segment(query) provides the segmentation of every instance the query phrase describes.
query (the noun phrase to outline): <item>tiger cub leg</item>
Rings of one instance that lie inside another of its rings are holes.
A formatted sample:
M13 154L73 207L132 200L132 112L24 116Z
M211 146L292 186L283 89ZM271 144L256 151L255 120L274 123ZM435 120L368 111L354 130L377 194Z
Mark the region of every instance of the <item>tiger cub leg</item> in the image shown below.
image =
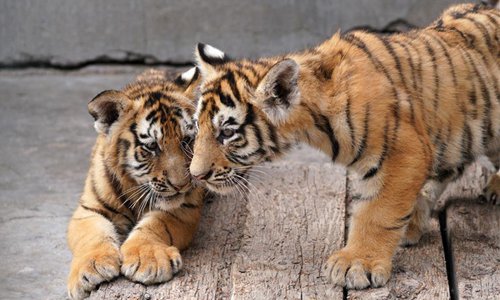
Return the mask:
M500 205L500 152L496 152L489 155L488 156L490 160L494 165L496 170L496 173L492 175L489 179L487 184L483 191L482 197L484 201L496 205Z
M154 211L146 214L133 230L121 247L121 251L123 258L123 263L121 269L122 273L131 280L141 282L145 284L161 283L170 280L182 267L182 260L179 250L185 249L191 241L196 230L200 217L200 207L192 208L180 208L170 212L160 211Z
M334 253L328 260L326 266L327 275L335 285L345 286L350 289L362 289L369 286L378 287L385 285L390 277L392 266L392 258L404 234L414 210L418 193L425 181L427 174L427 159L419 144L413 147L401 148L405 150L393 149L381 169L384 184L376 198L362 202L354 209L349 232L347 244L343 249Z
M81 299L87 297L92 290L98 285L104 281L108 281L119 275L121 260L119 249L119 239L114 226L110 221L96 211L90 209L86 209L80 206L75 212L70 222L68 229L68 243L73 255L67 287L70 299Z
M441 195L444 191L448 182L428 181L420 191L417 197L417 202L405 234L400 243L401 246L409 246L417 244L423 234L428 231L431 212L434 208L436 203Z

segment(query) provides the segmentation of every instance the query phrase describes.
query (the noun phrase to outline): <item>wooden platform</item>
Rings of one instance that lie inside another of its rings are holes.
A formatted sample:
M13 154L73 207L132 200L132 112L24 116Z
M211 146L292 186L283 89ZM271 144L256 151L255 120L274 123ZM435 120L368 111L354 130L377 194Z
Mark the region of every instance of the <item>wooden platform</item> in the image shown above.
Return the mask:
M432 231L416 246L399 250L394 260L393 276L385 287L360 291L344 291L328 283L322 273L322 266L332 251L339 249L345 244L347 184L345 170L322 161L294 162L290 160L261 168L267 174L252 182L257 186L248 197L218 197L208 201L199 231L191 248L183 253L184 270L170 282L155 286L143 286L121 278L102 286L91 295L91 299L451 299L500 299L500 208L478 203L475 199L486 179L487 169L479 165L472 165L461 182L449 188L440 203L445 209L438 219L433 220Z

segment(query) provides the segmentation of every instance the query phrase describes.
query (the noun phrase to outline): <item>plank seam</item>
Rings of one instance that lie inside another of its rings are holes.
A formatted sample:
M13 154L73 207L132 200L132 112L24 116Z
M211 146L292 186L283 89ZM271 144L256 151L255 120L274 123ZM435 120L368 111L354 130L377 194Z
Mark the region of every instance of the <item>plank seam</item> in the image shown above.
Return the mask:
M455 300L459 300L456 278L456 272L454 262L453 252L450 233L449 234L447 223L447 209L443 209L445 210L440 211L438 216L443 247L446 270L450 295L450 299Z

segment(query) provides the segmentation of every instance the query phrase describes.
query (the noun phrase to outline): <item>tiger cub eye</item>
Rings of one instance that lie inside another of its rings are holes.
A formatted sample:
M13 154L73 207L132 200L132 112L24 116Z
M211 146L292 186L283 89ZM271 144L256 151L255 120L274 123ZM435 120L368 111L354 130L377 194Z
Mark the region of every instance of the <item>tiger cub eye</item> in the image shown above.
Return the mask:
M228 138L234 135L235 134L235 130L234 129L226 128L222 130L221 134L226 138Z

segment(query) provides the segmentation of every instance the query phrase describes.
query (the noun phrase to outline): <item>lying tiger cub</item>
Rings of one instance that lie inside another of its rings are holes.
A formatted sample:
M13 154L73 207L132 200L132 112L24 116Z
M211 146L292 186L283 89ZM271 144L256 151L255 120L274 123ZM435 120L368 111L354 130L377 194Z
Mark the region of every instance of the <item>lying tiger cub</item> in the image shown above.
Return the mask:
M68 227L68 243L73 255L67 290L71 299L81 299L99 284L115 277L121 272L132 280L148 284L167 281L183 267L179 251L187 247L191 240L199 222L204 193L202 189L192 187L188 169L190 145L195 132L192 116L194 109L194 96L199 76L195 67L178 77L175 81L167 81L160 71L150 71L138 77L137 81L129 85L123 91L103 91L88 103L88 110L95 120L95 128L99 134L91 156L91 162L83 193Z
M358 31L335 35L317 47L302 52L255 60L231 60L221 50L199 43L196 54L202 76L201 95L195 116L199 125L189 172L214 192L228 193L244 182L245 172L254 165L278 157L299 142L307 143L323 151L335 162L346 166L349 171L358 174L357 191L363 201L357 201L354 209L346 246L328 259L326 274L335 284L352 289L384 286L390 277L393 255L399 243L412 244L417 243L425 229L432 203L442 192L447 183L458 177L466 166L485 153L500 167L500 11L481 5L457 5L446 10L438 20L427 28L402 34L384 35ZM500 190L500 173L496 173L487 189L488 198L495 202ZM425 186L425 193L418 193Z

